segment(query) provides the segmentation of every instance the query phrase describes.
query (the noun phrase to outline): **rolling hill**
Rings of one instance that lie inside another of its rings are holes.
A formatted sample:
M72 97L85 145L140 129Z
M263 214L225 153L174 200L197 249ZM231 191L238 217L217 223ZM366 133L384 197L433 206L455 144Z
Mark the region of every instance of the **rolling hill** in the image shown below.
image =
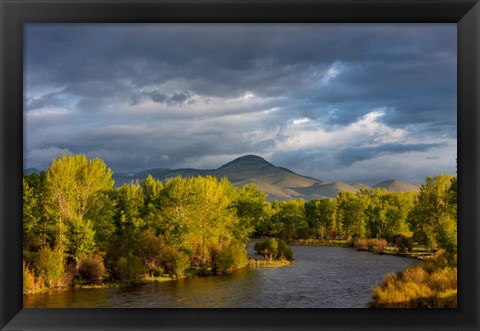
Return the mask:
M420 188L420 186L416 184L403 183L403 182L393 179L389 180L383 181L373 186L373 188L384 188L388 190L388 191L397 192L418 192Z
M337 196L339 192L350 192L354 193L363 188L369 188L367 184L358 183L351 185L345 182L337 181L330 183L326 183L318 179L300 175L286 168L275 166L261 157L254 155L245 155L227 163L216 169L195 169L191 168L175 169L162 168L152 169L132 174L114 174L115 186L120 186L126 183L146 178L149 174L158 179L165 181L174 176L190 177L211 175L220 178L227 177L232 184L239 187L249 183L253 183L261 190L266 193L269 201L278 200L282 201L285 200L302 198L307 201L312 199L329 198L333 198ZM405 183L395 180L389 180L374 185L373 188L380 187L385 188L390 191L418 191L418 185Z

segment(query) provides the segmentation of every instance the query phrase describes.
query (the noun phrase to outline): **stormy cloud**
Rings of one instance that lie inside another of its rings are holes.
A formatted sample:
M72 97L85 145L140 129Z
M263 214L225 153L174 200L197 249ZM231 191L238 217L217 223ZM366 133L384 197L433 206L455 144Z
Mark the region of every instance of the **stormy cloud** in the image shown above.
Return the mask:
M27 24L25 37L24 124L25 128L24 167L47 168L53 158L63 153L81 153L104 159L114 172L130 172L163 167L173 168L186 167L213 168L244 154L257 154L277 165L323 180L368 181L393 178L421 183L428 174L455 172L456 146L456 24L104 24Z

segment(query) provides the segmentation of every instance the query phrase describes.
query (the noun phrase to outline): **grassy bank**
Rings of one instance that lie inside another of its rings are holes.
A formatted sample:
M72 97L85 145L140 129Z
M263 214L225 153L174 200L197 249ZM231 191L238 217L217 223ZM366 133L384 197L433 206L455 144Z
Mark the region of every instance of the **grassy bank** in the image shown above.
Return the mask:
M291 265L292 263L291 261L284 259L278 260L274 260L260 259L250 258L249 261L249 267L254 268L275 268L287 266Z
M375 308L457 308L457 260L455 255L440 250L433 257L426 259L424 263L407 268L402 272L395 274L391 273L385 276L383 284L376 286L373 292L370 307Z
M296 239L288 242L292 245L309 246L317 246L336 247L353 248L362 251L367 251L379 254L393 255L398 256L418 259L422 260L433 256L436 253L433 251L428 251L422 246L418 245L414 245L410 251L401 251L393 245L380 242L382 239L362 239L355 241L351 241L343 239L336 240L316 239Z
M350 247L347 240L338 240L316 239L297 239L295 240L289 241L289 244L293 245L314 246L323 246L342 247Z
M161 283L163 282L175 280L175 278L168 276L162 276L158 277L147 277L141 280L141 282L135 284L118 281L113 281L98 283L90 283L83 281L78 281L73 284L67 286L45 287L38 287L24 290L24 295L29 295L45 293L55 291L64 291L72 289L99 289L120 288L133 286L138 285L143 285Z

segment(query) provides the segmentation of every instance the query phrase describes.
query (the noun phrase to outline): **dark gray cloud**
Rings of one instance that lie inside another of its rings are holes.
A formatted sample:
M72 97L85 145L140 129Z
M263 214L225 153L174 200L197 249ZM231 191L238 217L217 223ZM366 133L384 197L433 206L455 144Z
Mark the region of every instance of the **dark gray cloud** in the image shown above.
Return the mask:
M425 152L435 147L440 147L442 144L394 144L390 143L372 147L348 147L341 150L335 154L335 158L337 162L341 165L350 165L355 162L371 159L380 155L393 154L398 154L415 151L418 152Z
M188 92L177 92L169 95L169 94L156 90L149 90L151 91L137 92L133 94L130 100L130 104L131 106L139 104L147 98L151 99L154 103L160 103L168 105L183 105L186 103L190 103L195 102L190 98L194 95Z
M280 165L301 173L321 178L360 180L369 178L358 167L371 167L370 162L391 160L390 170L378 170L384 176L420 181L432 172L454 172L456 149L456 24L450 24L100 24L28 24L26 28L25 51L25 166L43 168L60 152L84 153L104 158L115 171L131 171L155 167L216 167L234 157L244 154L259 154ZM411 165L397 166L406 155L411 158Z
M53 108L65 107L65 103L63 99L58 95L61 93L49 93L36 98L34 97L25 97L25 107L26 111L48 107L55 107Z

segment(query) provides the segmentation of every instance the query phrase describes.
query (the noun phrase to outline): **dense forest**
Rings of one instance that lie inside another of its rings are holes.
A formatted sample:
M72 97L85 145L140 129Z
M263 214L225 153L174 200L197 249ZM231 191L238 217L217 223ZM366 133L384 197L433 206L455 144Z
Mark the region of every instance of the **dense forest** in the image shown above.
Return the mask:
M360 245L364 239L367 245L371 240L384 241L400 251L408 251L419 244L432 251L442 248L455 254L457 245L456 177L441 175L428 177L418 193L400 193L366 189L354 194L342 192L337 198L307 201L297 200L268 203L264 194L251 183L240 188L234 186L225 178L219 180L214 177L172 178L164 182L150 177L115 189L111 171L101 159L89 159L84 155L64 155L54 160L47 171L25 175L23 181L23 215L24 292L31 293L41 289L68 286L80 283L100 283L105 280L133 284L151 278L167 275L176 278L184 277L190 273L202 274L219 273L245 267L248 263L246 244L252 237L270 237L280 239L279 243L312 238L320 240L346 239ZM258 251L271 252L265 247L257 247Z

